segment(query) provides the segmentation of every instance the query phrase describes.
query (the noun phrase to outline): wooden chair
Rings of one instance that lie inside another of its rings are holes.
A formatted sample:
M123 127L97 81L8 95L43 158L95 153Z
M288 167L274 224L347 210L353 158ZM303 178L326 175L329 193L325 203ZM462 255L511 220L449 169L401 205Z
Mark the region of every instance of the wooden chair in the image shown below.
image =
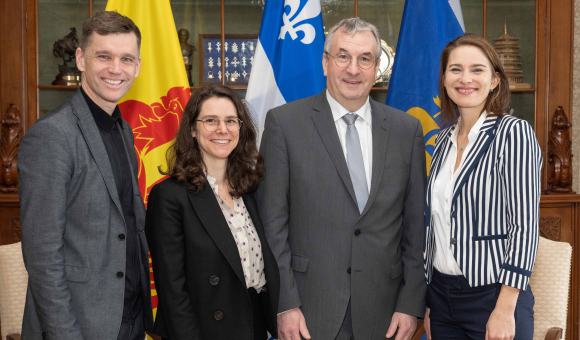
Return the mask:
M562 339L565 335L567 322L568 300L570 280L572 248L569 243L553 241L543 237L540 237L537 255L535 265L529 282L535 297L534 318L535 316L534 331L534 340L555 340Z
M534 340L561 340L565 334L567 321L568 300L571 266L571 259L572 249L569 243L553 241L540 236L536 262L530 280L530 285L535 297L534 316L535 320L534 327ZM425 333L423 321L418 321L418 327L411 340L420 340Z
M27 286L28 276L24 266L21 247L21 242L0 246L0 314L2 339L11 340L20 340Z

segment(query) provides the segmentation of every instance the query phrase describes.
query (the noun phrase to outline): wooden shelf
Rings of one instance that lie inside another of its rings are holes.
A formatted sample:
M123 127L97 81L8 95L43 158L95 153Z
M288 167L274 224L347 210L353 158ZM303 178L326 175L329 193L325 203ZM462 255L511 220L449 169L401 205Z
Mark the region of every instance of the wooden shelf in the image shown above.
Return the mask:
M52 85L51 85L38 85L38 89L43 89L64 90L76 90L79 86ZM534 92L536 91L535 87L530 89L511 89L510 92ZM388 87L373 87L371 91L388 91ZM247 86L229 86L235 90L247 90ZM197 90L201 88L201 86L193 86L189 88L192 90Z
M74 90L78 89L79 86L75 86L57 85L38 85L38 88L41 89L48 89L67 90Z

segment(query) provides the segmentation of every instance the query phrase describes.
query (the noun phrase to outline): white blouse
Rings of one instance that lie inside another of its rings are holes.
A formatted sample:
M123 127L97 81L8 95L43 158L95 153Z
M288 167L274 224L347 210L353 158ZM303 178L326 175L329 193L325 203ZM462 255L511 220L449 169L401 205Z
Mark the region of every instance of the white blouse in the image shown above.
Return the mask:
M433 264L436 269L443 274L454 275L463 275L459 267L454 256L450 242L451 238L451 207L453 195L453 190L456 180L462 169L467 155L476 141L480 130L488 114L484 111L470 131L468 135L468 143L462 153L459 167L454 171L458 151L457 140L461 118L455 126L451 138L451 147L443 164L432 186L432 215L434 223L435 241L436 246Z
M264 265L260 240L258 236L254 225L244 203L242 198L233 198L234 209L232 210L226 202L218 195L218 186L214 177L207 176L207 179L213 191L235 240L239 253L247 288L254 288L259 293L266 282L264 271Z

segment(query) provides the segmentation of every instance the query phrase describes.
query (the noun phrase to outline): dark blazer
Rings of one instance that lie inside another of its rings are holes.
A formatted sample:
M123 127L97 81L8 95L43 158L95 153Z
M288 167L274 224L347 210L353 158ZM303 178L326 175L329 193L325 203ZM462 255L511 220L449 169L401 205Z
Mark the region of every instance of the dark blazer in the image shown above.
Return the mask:
M27 296L22 328L22 339L68 339L73 340L116 339L121 325L124 303L125 279L119 277L126 267L126 242L119 236L127 232L113 173L106 150L96 123L80 89L70 99L38 120L28 131L22 141L19 154L20 196L22 231L22 248L25 264L29 275ZM138 231L144 230L145 208L137 184L138 166L131 127L124 119L122 133L131 169L136 223ZM141 288L144 305L143 313L146 330L151 330L153 325L150 290L150 280L146 238L143 232L139 232L141 271Z
M172 340L189 339L254 339L252 311L237 246L213 192L208 184L198 194L193 192L172 177L154 186L149 196L146 223L146 233L150 248L159 304L153 333ZM279 274L277 265L264 236L264 231L253 194L244 195L243 199L261 241L267 285L267 291L260 293L268 330L275 338L277 334L276 322L279 290Z
M419 316L424 315L426 286L423 275L422 257L423 233L423 201L426 178L425 154L423 132L419 120L405 113L371 99L373 160L370 192L364 211L360 214L346 161L329 104L324 91L318 95L295 101L273 109L267 115L260 149L265 161L266 172L256 195L269 244L278 261L281 281L279 312L301 306L310 335L317 340L333 340L339 332L350 300L354 335L356 339L384 339L394 311Z

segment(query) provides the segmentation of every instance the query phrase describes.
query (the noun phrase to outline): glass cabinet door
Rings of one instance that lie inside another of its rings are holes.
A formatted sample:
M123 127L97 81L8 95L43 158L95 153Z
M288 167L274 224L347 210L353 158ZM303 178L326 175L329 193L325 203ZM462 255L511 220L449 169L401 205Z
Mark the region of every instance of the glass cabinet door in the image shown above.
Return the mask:
M234 88L243 97L247 88L247 83L253 62L250 49L255 47L259 33L265 2L283 0L166 0L171 2L176 31L182 40L184 63L193 90L206 83L224 83ZM510 113L527 121L533 125L535 109L536 0L460 0L466 32L486 38L490 43L497 45L512 79ZM74 35L71 28L76 30L76 39L80 41L83 21L94 11L106 9L107 0L38 0L38 66L39 116L57 106L73 94L77 86L53 85L64 58L53 50L65 48ZM396 51L398 36L406 0L320 0L325 32L341 20L356 15L376 25L385 44ZM378 102L385 102L390 77L385 76L374 85L371 95ZM228 42L226 57L222 59L221 52ZM72 59L66 64L73 67L76 61ZM222 21L225 41L222 43ZM225 71L222 76L222 65Z

